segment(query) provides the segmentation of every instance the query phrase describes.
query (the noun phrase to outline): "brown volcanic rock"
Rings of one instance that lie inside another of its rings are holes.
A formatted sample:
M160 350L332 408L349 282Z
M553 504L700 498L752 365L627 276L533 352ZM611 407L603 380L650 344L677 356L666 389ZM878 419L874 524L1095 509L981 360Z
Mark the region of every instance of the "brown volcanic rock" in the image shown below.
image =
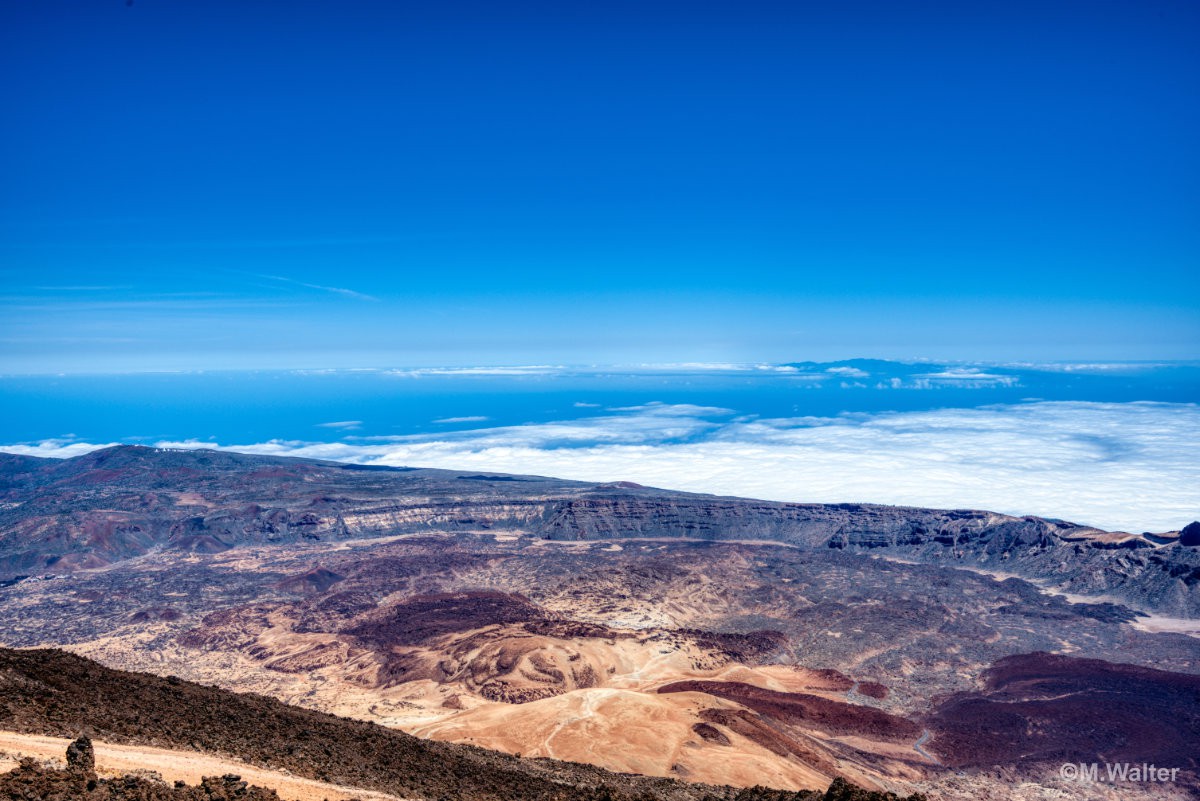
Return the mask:
M839 777L834 779L827 791L817 799L812 801L926 801L925 796L919 793L915 793L902 799L891 793L882 793L865 790Z
M178 782L172 786L133 775L110 779L89 778L74 769L60 770L41 767L32 759L24 759L15 770L0 775L0 800L5 801L106 801L282 801L275 791L249 784L236 775L204 778L199 786L192 787Z
M863 681L858 683L857 690L862 695L879 700L883 700L887 698L889 692L887 687L881 683Z
M107 741L231 755L251 764L345 786L376 790L410 799L455 799L459 801L821 801L834 797L817 791L792 792L757 788L744 790L617 774L584 765L543 759L525 760L471 747L425 741L394 730L297 708L258 695L233 693L180 680L106 669L94 662L59 651L0 651L0 729L57 736L86 727ZM45 771L29 760L16 770L0 776L0 799L96 799L106 801L277 801L275 792L249 786L234 776L205 780L200 788L173 787L129 777L99 781L89 792L87 779L77 771ZM855 801L893 801L894 797L835 782L830 791L856 790Z
M183 616L178 610L171 607L150 607L138 611L130 617L130 622L135 623L144 623L158 621L163 621L170 622L178 620Z
M316 597L301 607L300 617L294 627L295 631L305 633L338 631L351 619L370 610L375 609L377 605L373 594L364 590L345 590Z
M94 750L91 740L86 736L81 736L69 745L66 752L66 762L69 770L86 774L92 774L95 770L95 757Z
M676 632L693 640L696 645L712 653L721 655L731 660L747 664L758 664L766 662L788 644L787 634L776 630L760 630L747 633L729 632L719 632L689 629L683 629ZM842 689L849 689L854 683L835 671L829 671L845 680L845 685Z
M334 585L344 580L345 577L323 567L316 567L300 575L290 577L280 582L276 586L285 592L306 595L325 593Z
M264 667L270 670L283 673L307 674L324 668L346 664L352 652L347 644L340 642L318 642L296 653L291 653L280 656L270 653L259 654L255 649L249 649L248 654L266 660Z
M209 614L204 617L200 626L180 636L179 642L188 647L209 650L238 650L253 645L257 637L272 626L268 616L279 607L268 604L255 604L246 606L223 609Z
M576 645L580 640L630 638L629 633L618 633L601 626L556 617L521 595L490 591L471 591L417 596L368 614L366 620L342 631L358 645L373 649L381 662L376 681L384 688L422 679L442 683L460 682L462 687L487 700L518 704L548 698L571 690L597 686L600 666L583 657Z
M595 687L598 683L597 667L584 659L570 642L540 637L518 636L506 637L489 642L474 652L466 666L465 686L488 700L510 703L525 703L555 696L571 690Z
M764 716L788 723L794 723L835 735L855 735L900 742L916 739L921 734L921 727L911 721L874 708L802 693L785 693L736 682L702 681L680 681L659 688L658 693L687 692L700 692L733 701Z
M370 644L385 648L398 645L419 645L444 635L463 632L491 625L502 625L544 619L546 613L526 598L513 594L490 591L446 593L415 597L382 611L372 619L349 628L344 632L353 635Z
M822 688L830 689L838 691L845 691L849 690L854 686L854 682L849 677L837 670L829 668L824 668L812 672L820 681Z
M704 740L724 746L728 746L732 743L727 736L714 726L704 722L700 722L693 725L692 729Z
M931 747L952 767L1010 765L1031 770L1038 764L1072 762L1150 762L1162 767L1179 767L1194 774L1200 762L1200 677L1129 665L1043 653L1033 653L1000 659L983 675L984 690L955 696L940 705L927 722L935 734Z
M172 536L169 542L170 549L188 553L203 554L216 554L229 550L232 546L215 536L204 534L185 534L178 536Z
M794 756L807 765L826 775L836 775L839 771L836 762L813 747L807 745L798 738L790 736L771 725L760 716L746 710L714 709L706 709L700 714L705 723L718 732L711 724L718 724L748 739L780 757Z

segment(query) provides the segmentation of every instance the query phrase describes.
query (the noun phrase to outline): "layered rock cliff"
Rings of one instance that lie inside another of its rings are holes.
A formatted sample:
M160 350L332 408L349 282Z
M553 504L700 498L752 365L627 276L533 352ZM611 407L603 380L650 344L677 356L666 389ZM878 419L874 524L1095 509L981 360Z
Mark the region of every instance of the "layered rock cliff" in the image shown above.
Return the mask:
M683 538L707 540L769 540L807 549L832 549L1020 576L1066 592L1107 597L1138 609L1181 617L1200 617L1200 548L1175 532L1157 535L1106 532L1065 522L968 510L937 510L872 505L779 503L691 494L620 484L591 484L536 477L466 474L442 470L376 467L206 451L176 451L120 445L67 460L46 460L0 454L0 581L100 567L161 549L214 554L237 546L392 536L427 531L510 531L550 540L596 540L642 538Z

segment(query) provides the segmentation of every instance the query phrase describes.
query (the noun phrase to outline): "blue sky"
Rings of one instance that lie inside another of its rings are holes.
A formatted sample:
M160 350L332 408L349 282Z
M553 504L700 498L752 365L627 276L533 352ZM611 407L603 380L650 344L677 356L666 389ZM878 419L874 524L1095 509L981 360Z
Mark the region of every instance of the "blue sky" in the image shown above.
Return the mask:
M1194 359L1200 343L1200 148L1199 5L1181 1L1061 3L474 3L13 1L0 9L0 68L5 75L0 192L0 373L213 368L831 359L858 356L957 359Z

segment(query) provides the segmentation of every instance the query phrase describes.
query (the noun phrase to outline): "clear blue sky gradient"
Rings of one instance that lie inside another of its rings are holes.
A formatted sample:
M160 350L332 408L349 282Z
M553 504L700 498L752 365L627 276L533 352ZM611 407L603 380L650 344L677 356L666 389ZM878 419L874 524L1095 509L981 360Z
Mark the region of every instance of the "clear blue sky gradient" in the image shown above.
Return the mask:
M0 372L389 365L791 360L860 356L956 359L1186 359L1200 356L1200 4L1184 0L1109 2L476 3L12 0L0 8L0 73L4 74L0 196Z

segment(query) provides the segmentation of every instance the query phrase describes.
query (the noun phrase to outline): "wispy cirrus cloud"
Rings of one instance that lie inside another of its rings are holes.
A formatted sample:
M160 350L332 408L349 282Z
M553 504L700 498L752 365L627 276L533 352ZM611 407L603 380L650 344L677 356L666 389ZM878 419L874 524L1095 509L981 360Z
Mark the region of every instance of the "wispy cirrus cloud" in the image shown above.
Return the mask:
M276 275L254 274L260 278L319 291L331 293L359 300L375 302L379 300L377 297L347 288L311 283Z

